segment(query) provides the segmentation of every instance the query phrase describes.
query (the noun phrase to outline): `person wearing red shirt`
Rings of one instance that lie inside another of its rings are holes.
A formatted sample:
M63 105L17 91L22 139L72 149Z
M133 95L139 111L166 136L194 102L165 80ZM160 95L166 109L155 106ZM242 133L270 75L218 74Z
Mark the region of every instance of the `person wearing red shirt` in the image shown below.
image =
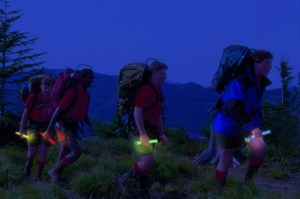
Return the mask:
M47 128L49 122L49 118L46 118L44 113L48 106L49 98L54 82L54 78L46 76L41 81L40 92L33 93L29 95L26 101L20 125L20 137L23 138L23 135L27 133L28 137L28 146L27 159L26 163L24 167L24 176L29 177L30 175L34 157L35 157L39 151L38 172L36 176L36 180L41 180L43 170L45 165L48 147L49 143L43 140L40 134L42 132ZM26 123L27 125L27 131L26 130Z
M149 139L160 139L163 145L167 145L168 141L164 131L162 116L163 97L161 89L162 84L166 81L166 74L167 66L160 62L156 61L151 64L149 68L151 72L151 78L150 82L141 87L137 93L134 105L134 114L135 124L140 136L140 140L144 148L151 147L149 143ZM138 179L140 186L140 195L145 198L149 198L150 196L148 190L150 185L149 182L149 175L151 170L155 163L155 157L152 149L146 154L142 154L138 162L136 162L130 170L121 176L116 178L116 183L118 184L120 191L124 194L126 194L126 185L128 180L132 178Z
M87 90L91 85L93 81L94 76L92 70L88 69L84 69L80 71L80 81L76 86L68 88L64 94L57 107L54 113L47 129L44 134L44 139L48 139L50 137L49 133L51 129L55 126L58 138L61 145L61 149L56 166L48 171L48 175L50 176L52 182L58 181L64 169L79 158L82 154L77 138L77 132L79 127L79 123L86 122L95 135L95 130L88 116L89 100L90 99L89 94ZM63 135L63 140L59 140L61 135Z

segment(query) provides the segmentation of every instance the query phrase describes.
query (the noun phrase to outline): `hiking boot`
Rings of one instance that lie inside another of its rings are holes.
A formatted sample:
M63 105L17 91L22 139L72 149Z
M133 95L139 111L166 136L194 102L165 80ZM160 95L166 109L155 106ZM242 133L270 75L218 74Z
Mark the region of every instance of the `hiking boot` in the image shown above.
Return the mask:
M37 182L42 181L42 173L38 172L35 177L34 180Z
M115 182L117 185L119 189L122 194L123 195L127 196L129 195L128 191L132 185L133 184L132 180L133 182L137 176L137 173L133 170L129 170L129 171L120 176L119 176L115 178Z
M30 177L32 165L33 163L33 161L29 160L25 163L24 167L23 172L24 177Z
M222 193L225 186L225 181L221 181L223 182L217 182L216 185L216 189L217 193Z
M44 168L45 164L43 162L42 164L40 160L38 166L38 171L35 177L35 181L42 181L42 175Z
M138 198L143 199L150 199L150 196L149 191L151 183L150 182L149 176L147 176L139 174L139 181L140 189L139 194L140 192L139 196L141 196Z
M48 172L48 176L51 178L51 182L58 182L59 180L59 176L56 171L55 168L50 169Z

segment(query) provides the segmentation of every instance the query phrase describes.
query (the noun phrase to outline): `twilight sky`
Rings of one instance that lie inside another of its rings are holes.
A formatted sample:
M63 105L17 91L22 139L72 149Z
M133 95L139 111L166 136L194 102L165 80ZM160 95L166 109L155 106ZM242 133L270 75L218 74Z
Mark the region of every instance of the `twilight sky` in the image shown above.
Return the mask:
M207 1L195 0L48 0L14 0L10 2L13 9L22 9L24 16L17 22L15 27L25 32L29 32L31 37L36 36L40 38L34 47L39 51L46 51L47 55L43 57L48 68L59 68L74 67L81 63L91 64L96 72L113 75L118 75L120 68L130 62L144 62L147 57L155 57L169 65L168 76L168 81L177 83L196 82L203 86L210 86L210 81L219 63L223 48L231 44L239 44L258 49L268 49L274 54L273 69L269 76L273 82L272 89L280 86L279 74L276 69L281 59L286 58L294 68L294 75L300 71L300 0L211 0Z

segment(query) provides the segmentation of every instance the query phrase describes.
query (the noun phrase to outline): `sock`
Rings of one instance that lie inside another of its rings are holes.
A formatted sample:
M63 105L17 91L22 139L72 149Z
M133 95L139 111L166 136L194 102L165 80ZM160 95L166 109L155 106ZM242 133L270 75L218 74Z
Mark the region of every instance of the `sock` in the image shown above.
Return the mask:
M258 157L254 155L253 154L250 158L249 163L249 165L254 166L260 166L263 162L263 158Z
M44 168L46 162L43 160L38 160L38 162L37 163L39 168Z
M216 181L220 183L224 183L224 185L227 177L227 173L225 172L221 172L223 171L216 170L215 177Z

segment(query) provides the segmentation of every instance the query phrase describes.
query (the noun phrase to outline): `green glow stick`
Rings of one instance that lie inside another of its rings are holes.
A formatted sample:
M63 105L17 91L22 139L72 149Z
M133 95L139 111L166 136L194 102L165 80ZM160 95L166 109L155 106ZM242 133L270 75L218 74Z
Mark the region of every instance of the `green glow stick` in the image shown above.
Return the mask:
M156 139L152 140L149 140L149 144L157 144L158 142L158 140ZM141 143L141 141L135 141L136 146L137 145L140 145Z

